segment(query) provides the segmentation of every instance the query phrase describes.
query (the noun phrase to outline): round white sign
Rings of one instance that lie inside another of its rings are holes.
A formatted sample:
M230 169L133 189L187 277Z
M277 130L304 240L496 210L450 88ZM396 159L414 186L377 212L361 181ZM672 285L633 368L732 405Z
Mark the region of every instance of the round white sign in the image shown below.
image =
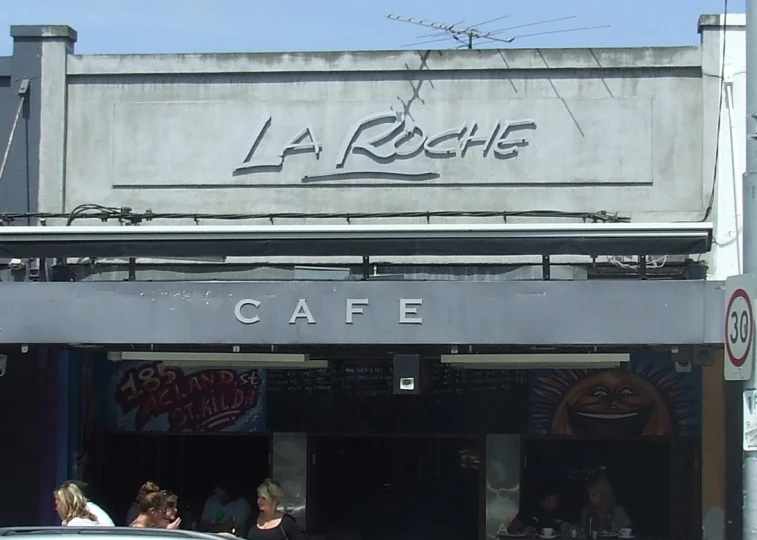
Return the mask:
M735 289L728 301L725 324L725 337L726 351L730 361L737 368L743 366L751 350L754 331L754 320L751 302L748 295L744 289Z

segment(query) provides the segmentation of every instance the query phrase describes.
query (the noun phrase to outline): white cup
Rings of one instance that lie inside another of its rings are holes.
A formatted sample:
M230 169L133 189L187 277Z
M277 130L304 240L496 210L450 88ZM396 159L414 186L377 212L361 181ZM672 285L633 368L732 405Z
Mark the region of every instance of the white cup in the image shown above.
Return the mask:
M622 528L619 530L619 534L620 538L630 538L632 535L632 529L630 528Z
M551 528L542 528L541 532L541 536L544 537L552 537L554 532L555 531Z

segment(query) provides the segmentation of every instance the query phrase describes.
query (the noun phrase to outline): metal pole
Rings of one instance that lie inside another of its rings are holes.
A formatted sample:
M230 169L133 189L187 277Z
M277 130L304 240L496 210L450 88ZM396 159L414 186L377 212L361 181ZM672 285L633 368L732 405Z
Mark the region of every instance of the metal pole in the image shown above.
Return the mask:
M746 171L743 178L743 273L757 273L757 0L746 0ZM757 452L743 452L742 484L743 494L742 519L742 539L747 540L757 539ZM753 368L751 378L743 384L744 391L757 388L757 369Z

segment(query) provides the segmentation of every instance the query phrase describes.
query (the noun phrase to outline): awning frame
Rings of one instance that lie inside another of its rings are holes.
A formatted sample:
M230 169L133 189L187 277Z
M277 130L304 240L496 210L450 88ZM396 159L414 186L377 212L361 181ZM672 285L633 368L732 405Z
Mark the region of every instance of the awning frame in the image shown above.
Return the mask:
M360 225L176 226L12 226L0 227L0 257L14 258L117 257L207 257L230 256L256 257L419 256L470 256L579 255L595 257L606 255L649 256L702 254L711 250L713 235L712 223L669 223L647 224L621 223L537 224L504 224Z

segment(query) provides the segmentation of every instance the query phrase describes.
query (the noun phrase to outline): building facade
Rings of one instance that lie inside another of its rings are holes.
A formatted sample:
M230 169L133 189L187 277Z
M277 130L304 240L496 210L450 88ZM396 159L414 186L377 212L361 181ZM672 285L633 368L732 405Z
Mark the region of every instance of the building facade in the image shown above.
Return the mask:
M352 355L397 364L397 354L436 359L452 353L528 353L544 346L559 352L633 352L665 364L696 387L696 410L672 428L655 433L688 458L669 467L671 502L686 490L698 505L669 513L688 517L689 525L665 524L670 537L702 532L704 538L723 538L728 508L741 508L725 488L729 474L737 474L740 456L726 451L725 441L738 441L740 422L726 416L726 405L739 396L722 381L722 280L741 271L740 179L744 160L744 19L739 15L701 17L699 47L175 55L76 55L76 31L60 26L12 26L13 56L0 59L0 141L7 149L0 178L0 209L6 226L0 233L5 320L0 330L9 360L1 384L5 410L0 429L15 436L3 449L6 478L30 488L7 502L3 521L52 522L49 491L68 476L82 475L86 454L105 448L83 440L89 426L111 421L102 417L116 402L101 404L97 420L86 388L110 352L133 349L147 362L155 346L168 352L274 351L334 360L345 373ZM483 484L491 487L494 471L506 468L507 501L482 491L478 535L492 537L517 505L521 458L539 437L557 433L540 425L508 427L495 422L465 433L481 442ZM248 431L273 432L271 461L287 460L285 448L297 448L293 477L302 480L296 503L303 511L318 480L307 464L317 434L355 430L345 425L274 421L275 409L293 411L272 391L266 401L269 427L247 426ZM265 384L282 388L333 383L293 382L268 369ZM191 420L183 413L168 413L166 432ZM528 373L528 395L538 394L537 373ZM422 428L393 426L377 432L422 432ZM493 248L482 244L488 234L504 240ZM171 225L190 235L171 249L177 231ZM27 226L38 227L29 237L13 236ZM91 468L104 465L90 456Z

